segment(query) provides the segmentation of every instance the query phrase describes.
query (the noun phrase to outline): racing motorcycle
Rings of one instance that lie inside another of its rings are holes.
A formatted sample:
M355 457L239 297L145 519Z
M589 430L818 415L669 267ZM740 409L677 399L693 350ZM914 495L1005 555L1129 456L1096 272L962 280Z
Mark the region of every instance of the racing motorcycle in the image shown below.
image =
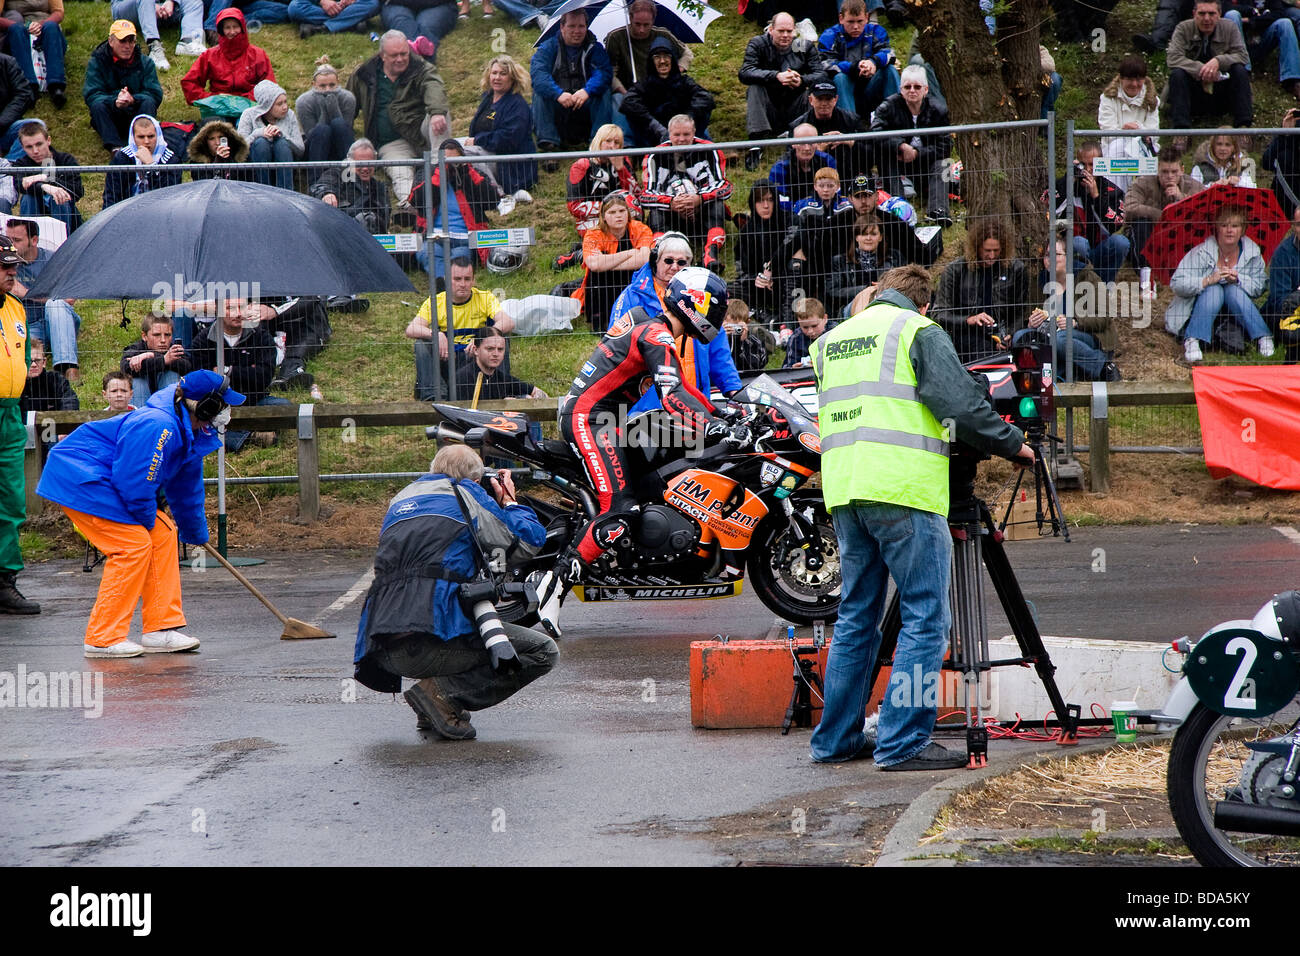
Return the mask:
M753 435L747 446L716 445L697 452L653 440L653 427L626 429L624 441L647 460L633 489L640 507L629 533L615 542L571 593L583 602L722 598L739 594L746 571L761 602L779 616L797 624L835 620L840 600L841 571L835 533L819 489L808 485L821 466L817 422L773 378L762 374L732 396L732 400L750 409L741 420ZM477 410L434 404L443 421L425 431L429 438L465 443L485 456L518 460L532 467L531 478L558 493L558 501L523 495L547 529L546 543L534 554L509 554L502 569L508 584L538 579L579 538L587 521L597 515L597 497L578 455L567 442L541 438L540 427L521 412ZM518 597L497 604L502 620L531 625L536 620L534 610Z
M1292 590L1276 595L1250 620L1230 620L1212 628L1192 646L1185 638L1173 646L1186 655L1182 676L1156 721L1179 723L1168 762L1167 785L1171 811L1180 834L1198 861L1207 866L1300 866L1300 592Z

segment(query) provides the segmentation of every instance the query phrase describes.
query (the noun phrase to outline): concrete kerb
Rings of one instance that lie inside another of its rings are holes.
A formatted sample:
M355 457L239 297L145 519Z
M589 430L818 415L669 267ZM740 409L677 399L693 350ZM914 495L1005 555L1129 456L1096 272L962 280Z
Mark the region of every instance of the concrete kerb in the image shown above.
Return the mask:
M957 866L957 858L967 844L964 840L934 840L922 845L922 840L940 813L957 794L978 788L990 780L1030 767L1039 766L1064 756L1077 756L1103 752L1114 747L1115 743L1110 741L1034 753L1009 765L990 766L974 772L965 772L937 782L910 804L887 835L880 855L874 865L878 867L922 867ZM1173 734L1159 734L1146 737L1136 743L1138 747L1153 746L1172 739ZM1022 834L1033 835L1036 831L1025 830ZM1059 828L1052 828L1052 833L1059 833Z

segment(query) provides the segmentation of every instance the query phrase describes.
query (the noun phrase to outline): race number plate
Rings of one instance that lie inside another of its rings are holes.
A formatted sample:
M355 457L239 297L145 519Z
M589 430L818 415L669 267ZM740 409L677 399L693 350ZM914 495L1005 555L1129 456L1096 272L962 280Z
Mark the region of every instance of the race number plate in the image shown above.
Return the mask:
M1224 715L1241 717L1266 716L1280 710L1300 692L1300 671L1288 646L1247 628L1228 628L1209 635L1195 645L1184 666L1184 673L1198 699L1210 709Z

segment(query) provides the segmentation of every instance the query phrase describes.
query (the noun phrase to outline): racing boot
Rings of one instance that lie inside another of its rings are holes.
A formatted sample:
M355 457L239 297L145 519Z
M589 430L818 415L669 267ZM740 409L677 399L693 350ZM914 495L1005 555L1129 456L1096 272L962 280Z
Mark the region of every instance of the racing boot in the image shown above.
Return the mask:
M6 571L0 573L0 614L36 615L40 613L40 604L25 598L16 586L16 572Z
M557 563L555 568L545 574L539 581L536 588L539 605L539 625L553 640L559 641L563 635L558 623L560 607L564 598L581 577L583 568L576 551L569 550Z

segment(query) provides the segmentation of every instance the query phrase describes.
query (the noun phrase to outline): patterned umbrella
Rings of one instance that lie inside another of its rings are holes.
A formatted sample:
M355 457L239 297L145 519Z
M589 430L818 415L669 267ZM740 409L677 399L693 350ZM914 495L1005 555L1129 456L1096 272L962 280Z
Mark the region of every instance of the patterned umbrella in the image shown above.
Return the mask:
M1267 261L1286 234L1290 223L1271 190L1223 185L1213 185L1166 207L1143 252L1159 281L1167 285L1183 256L1213 234L1214 215L1222 206L1235 205L1244 209L1246 214L1246 234L1260 246L1263 257Z

